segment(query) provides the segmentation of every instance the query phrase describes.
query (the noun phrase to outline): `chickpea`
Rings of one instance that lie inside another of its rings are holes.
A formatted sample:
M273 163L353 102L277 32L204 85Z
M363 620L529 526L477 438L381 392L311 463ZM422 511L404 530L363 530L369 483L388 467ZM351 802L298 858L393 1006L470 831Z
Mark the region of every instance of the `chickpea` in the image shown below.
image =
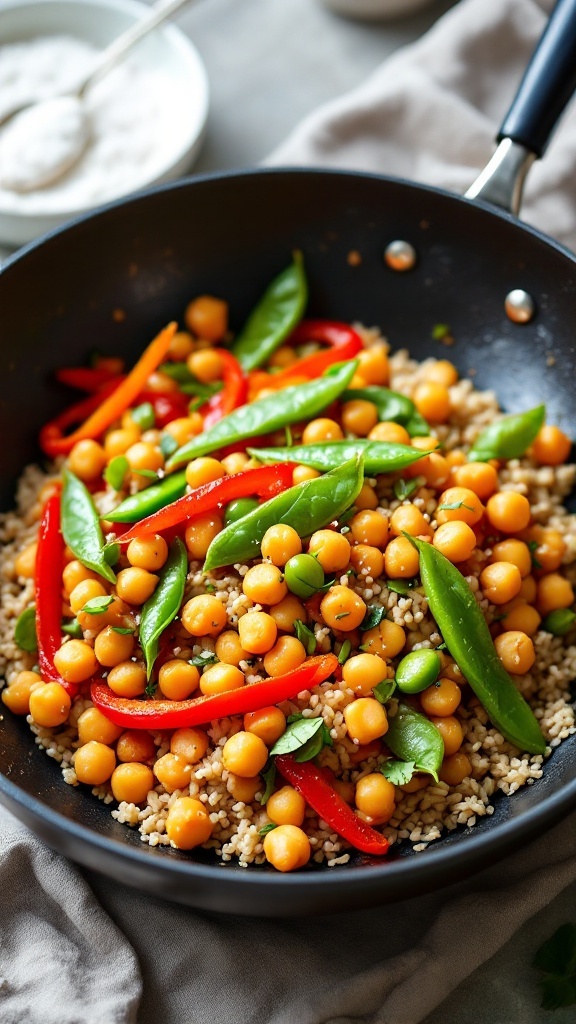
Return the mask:
M222 378L223 370L223 361L220 353L216 350L207 348L191 353L187 359L187 365L190 371L196 378L204 383L209 383L217 381Z
M182 624L188 633L197 637L210 636L215 637L223 630L227 622L226 610L222 602L212 595L204 594L192 598L182 607L181 616Z
M232 736L226 741L222 753L222 761L225 768L237 776L250 778L256 776L264 767L268 759L268 749L262 739L253 732L240 731Z
M2 690L1 695L3 703L15 714L20 715L28 715L30 712L30 698L34 688L45 685L40 675L34 671L22 670L16 677L11 684L7 686Z
M365 544L383 549L385 546L388 536L388 519L374 511L367 510L357 513L350 521L350 527L351 535L355 542L361 544Z
M517 533L527 527L531 516L530 504L525 496L512 491L501 491L492 495L487 502L486 511L489 522L496 529L504 533Z
M433 545L452 562L456 563L464 561L470 557L476 545L476 536L473 530L468 524L458 521L452 521L445 523L438 527L433 537Z
M302 444L306 445L326 441L343 439L343 435L341 427L336 421L326 418L320 418L310 421L306 426L302 434Z
M436 512L436 520L439 525L454 520L465 522L468 526L474 526L482 517L484 509L477 495L470 489L463 487L450 487L441 494Z
M445 457L437 452L433 452L420 461L413 464L416 476L423 476L425 481L428 486L436 490L441 490L447 482L450 476L450 467Z
M207 809L203 803L191 797L179 797L171 806L166 821L166 832L172 846L177 849L190 850L207 842L210 838L213 828Z
M318 561L325 573L334 573L344 569L348 566L351 556L351 547L345 536L333 530L325 529L314 532L309 543L309 553L316 555Z
M70 452L68 458L69 469L80 479L85 482L90 482L100 477L107 463L107 455L102 446L92 439L85 439L76 443Z
M357 809L370 818L374 823L381 824L388 822L393 815L396 808L395 793L395 786L379 772L364 776L357 782L355 794L355 801Z
M427 379L435 383L441 384L448 388L453 385L458 381L458 372L454 364L447 360L437 360L427 368Z
M174 392L178 390L178 384L174 379L164 372L158 370L151 373L147 379L145 390L159 393Z
M108 432L104 439L104 449L108 462L117 456L125 454L128 449L139 440L141 433L140 429L134 423L130 427L114 429Z
M450 413L450 396L446 385L429 381L418 385L414 391L413 400L420 414L431 424L443 423L448 420Z
M525 577L522 581L521 588L517 596L529 604L531 604L535 602L537 594L537 585L536 581L532 575Z
M517 566L509 562L499 561L485 567L480 576L479 581L485 596L491 603L498 605L504 604L516 597L521 587L521 575Z
M272 355L268 361L268 366L284 369L294 364L298 358L293 348L289 346L280 346Z
M250 567L243 580L243 591L246 596L255 603L270 605L278 604L288 593L288 588L281 570L275 565L264 562Z
M266 812L271 821L278 825L286 825L301 826L304 820L306 807L306 802L299 792L290 785L286 785L271 795L266 804Z
M224 467L220 461L211 457L199 457L188 463L185 472L187 484L193 489L205 484L218 480L225 476L225 471Z
M176 362L180 362L186 359L192 350L193 351L194 344L192 336L186 331L178 331L173 336L168 353L169 358Z
M56 727L62 724L67 720L71 706L71 699L62 685L56 682L48 682L41 686L34 687L29 694L29 706L31 715L37 725L48 728Z
M357 357L359 363L358 372L367 384L385 385L389 383L390 375L390 370L388 358L388 346L384 343L380 342L360 352Z
M252 778L245 778L229 773L226 785L227 788L236 801L249 804L253 802L258 792L263 792L262 776L258 775Z
M472 771L472 766L470 761L466 754L461 751L455 753L444 758L439 773L440 780L451 786L459 785L463 780L471 775Z
M558 609L571 607L575 599L574 590L570 582L558 573L551 573L538 580L537 587L537 604L538 610L543 617L550 612Z
M228 330L228 304L223 300L208 295L204 295L196 298L187 305L184 316L186 325L191 334L212 341L218 341L222 339Z
M237 689L245 685L245 679L244 674L240 669L233 665L223 663L220 663L209 666L200 678L200 690L203 695L212 695Z
M417 774L419 773L413 775L409 782L404 784L400 788L405 793L413 793L425 788L430 784L430 776L425 774Z
M253 733L262 739L266 746L271 747L284 732L286 728L286 717L280 709L274 706L269 706L253 712L246 713L243 720L244 730L247 732Z
M462 727L457 717L451 716L435 717L431 715L430 720L440 733L444 744L444 750L445 756L449 756L457 752L461 747L463 740L463 732Z
M143 440L135 443L129 447L125 453L125 456L130 466L132 472L136 473L140 470L143 470L156 472L164 466L164 457L161 451L152 444Z
M275 644L264 656L264 668L269 676L277 677L294 670L306 660L306 651L303 645L296 637L288 636L279 637Z
M532 445L531 451L535 460L543 465L556 466L566 462L570 456L571 440L558 427L551 425L543 425Z
M275 566L284 566L289 559L302 551L302 544L299 534L291 527L285 524L276 524L267 530L262 540L261 547L262 557L270 559Z
M294 594L289 594L279 603L270 607L269 612L278 629L285 632L294 633L296 619L306 623L307 617L306 609L301 601Z
M536 657L533 642L524 632L508 630L498 636L495 640L495 647L501 662L506 670L514 674L521 675L529 672L533 665Z
M96 637L94 643L94 653L101 666L112 667L122 662L129 660L132 654L134 646L134 637L131 633L127 634L119 634L110 626L106 626Z
M114 625L124 627L126 621L132 626L130 619L126 620L126 614L128 610L127 605L116 596L104 611L96 614L87 612L83 610L79 610L76 615L79 624L83 630L88 630L93 633L99 632L109 625L114 627Z
M362 645L369 654L376 655L383 659L391 659L397 656L405 646L406 636L402 627L397 623L385 618L380 624L364 632L362 638Z
M305 466L296 466L293 471L293 484L296 485L310 479L314 479L320 476L319 472L311 467Z
M165 754L156 761L153 766L153 771L158 781L164 788L169 793L186 788L190 784L192 769L192 765L179 755L170 752Z
M425 714L436 717L451 716L458 707L461 701L461 691L458 685L452 680L446 677L441 677L438 681L429 687L420 694L420 703Z
M83 566L78 560L73 559L64 566L62 577L64 594L69 599L72 592L78 584L85 582L86 580L97 581L97 574Z
M371 759L376 759L381 755L383 750L381 739L376 739L369 743L361 744L356 744L351 752L349 752L349 759L352 765L359 765Z
M229 630L224 632L217 638L215 648L216 655L219 661L231 665L238 667L241 661L247 660L251 657L250 653L244 650L241 645L239 635L233 630Z
M541 616L535 608L522 601L520 604L506 612L502 624L507 631L519 631L530 636L537 632L542 620Z
M240 618L238 625L239 636L242 648L252 654L264 654L272 649L276 641L277 635L277 627L274 618L269 614L262 612L249 612Z
M155 572L163 566L168 556L168 546L164 538L159 533L150 536L133 539L129 544L126 553L131 566L149 572Z
M308 837L299 827L291 824L281 824L265 836L263 845L266 858L269 863L278 870L282 872L287 872L298 869L308 863L311 855L311 849Z
M76 751L73 761L74 770L79 781L92 786L100 786L110 778L116 765L116 757L114 752L109 746L94 740L91 740Z
M120 571L117 577L116 588L118 597L129 604L139 606L144 604L152 595L158 583L159 577L143 569L135 567L130 567Z
M83 745L93 740L106 745L111 745L117 741L123 731L122 727L116 725L108 719L95 707L90 707L83 712L80 716L77 724L79 742Z
M146 671L143 664L131 661L125 661L114 666L110 671L107 678L107 683L111 690L119 696L131 698L138 696L145 692L147 680Z
M529 542L536 542L536 547L532 554L535 561L543 572L552 572L560 567L566 550L566 544L562 535L557 529L543 527L539 524L535 524L523 533L523 538Z
M357 575L377 579L383 574L384 568L384 556L378 548L367 545L359 544L352 548L350 555L350 562Z
M222 459L221 463L228 475L235 475L245 470L248 462L249 462L249 457L243 452L234 452Z
M131 762L135 761L144 762L151 761L155 758L156 752L156 748L153 738L150 733L144 730L128 730L122 733L118 740L116 748L118 760L122 762Z
M366 613L366 603L353 591L347 587L335 584L326 594L320 603L320 611L325 623L331 628L347 632L356 629L362 622Z
M356 507L359 511L370 510L375 510L378 506L379 502L378 497L373 487L368 483L364 482L360 491L354 503Z
M173 754L177 755L189 764L194 764L200 761L205 755L209 745L209 739L207 734L203 729L189 727L177 729L172 735L170 742L170 750Z
M400 536L406 533L416 536L431 536L432 532L429 522L424 517L422 513L416 506L411 503L407 503L399 506L392 514L389 525L390 533L394 536Z
M150 790L154 788L154 776L152 770L144 764L137 762L120 764L115 768L111 777L111 786L114 797L118 802L126 801L130 803L139 804L145 801Z
M224 526L223 518L215 512L209 512L204 514L196 516L186 529L185 534L185 541L189 556L193 560L203 560L214 538L220 533Z
M72 610L75 615L82 611L86 604L96 598L107 596L107 591L103 584L97 580L89 578L82 581L75 586L69 596L69 603Z
M381 737L387 732L388 728L387 714L383 706L374 697L359 697L346 706L343 713L348 733L351 739L363 745Z
M446 453L446 460L452 470L467 463L466 457L462 451L458 449L452 449Z
M343 678L347 686L360 696L370 696L374 687L387 678L387 667L382 658L374 654L362 653L346 660L342 669Z
M197 690L200 680L199 669L182 659L176 658L166 662L160 667L158 678L158 686L161 693L170 700L180 701L186 699Z
M496 470L490 463L472 462L455 467L453 474L454 481L457 486L471 490L482 501L487 500L498 488L498 478Z
M83 640L71 639L62 645L54 656L54 664L59 674L66 682L75 683L83 682L96 672L98 665L93 648Z
M530 551L527 544L522 541L513 539L507 539L493 545L490 561L492 563L503 561L516 565L522 578L526 577L531 573L532 565L532 560Z
M168 434L175 440L180 448L195 436L202 432L203 426L203 422L202 418L196 411L185 417L179 417L169 422L164 428L164 432Z
M410 445L411 439L409 434L405 427L398 423L391 421L384 421L376 424L370 431L368 435L370 440L399 444Z
M391 579L400 578L412 578L417 575L419 567L419 557L417 551L406 537L394 537L387 545L384 556L384 566L386 576Z
M341 414L342 425L345 431L360 437L366 437L378 422L378 412L376 407L372 402L361 399L345 402L342 407Z

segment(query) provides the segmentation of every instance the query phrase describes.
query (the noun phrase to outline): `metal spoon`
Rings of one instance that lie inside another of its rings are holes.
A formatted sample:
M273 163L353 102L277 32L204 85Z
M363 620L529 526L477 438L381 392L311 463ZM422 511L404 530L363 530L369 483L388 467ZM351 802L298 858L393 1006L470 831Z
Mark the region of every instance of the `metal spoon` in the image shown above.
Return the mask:
M86 76L71 93L41 101L23 104L0 115L0 124L5 126L0 133L0 186L15 192L24 193L49 185L71 169L81 157L90 139L89 115L83 101L88 90L123 59L126 53L141 39L191 0L168 0L154 6L151 11L132 25L103 50Z

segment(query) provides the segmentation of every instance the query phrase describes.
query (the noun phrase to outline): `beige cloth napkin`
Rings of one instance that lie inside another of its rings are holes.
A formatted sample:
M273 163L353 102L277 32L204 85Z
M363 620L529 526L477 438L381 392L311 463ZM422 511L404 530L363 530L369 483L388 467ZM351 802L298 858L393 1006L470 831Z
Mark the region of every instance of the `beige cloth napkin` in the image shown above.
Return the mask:
M535 976L529 965L538 944L567 919L576 917L575 814L525 849L465 883L393 906L327 918L278 921L224 917L173 906L81 871L53 853L0 808L0 1024L182 1024L473 1024L545 1024L551 1016L540 1009ZM532 0L462 0L423 40L392 57L362 86L312 115L269 159L276 163L317 164L388 172L463 191L490 155L495 127L504 114L521 71L545 20L542 8ZM525 213L534 223L576 248L575 111L567 116L545 159L531 174ZM556 1012L553 1024L568 1024L574 1020L572 1008Z

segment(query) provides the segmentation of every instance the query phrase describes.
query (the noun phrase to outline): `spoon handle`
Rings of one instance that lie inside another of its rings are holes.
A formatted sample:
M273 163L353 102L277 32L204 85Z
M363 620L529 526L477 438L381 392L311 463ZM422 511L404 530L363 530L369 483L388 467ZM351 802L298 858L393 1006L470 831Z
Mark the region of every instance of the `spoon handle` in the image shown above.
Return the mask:
M139 19L102 51L83 83L78 87L77 95L81 98L90 87L122 59L126 53L130 49L145 36L180 9L188 4L192 0L167 0L153 6L149 14Z

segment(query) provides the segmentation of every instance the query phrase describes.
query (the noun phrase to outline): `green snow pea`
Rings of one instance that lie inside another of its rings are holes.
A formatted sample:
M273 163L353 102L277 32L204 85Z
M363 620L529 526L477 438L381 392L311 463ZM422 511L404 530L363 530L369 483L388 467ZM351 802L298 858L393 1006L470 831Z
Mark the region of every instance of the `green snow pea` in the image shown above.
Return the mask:
M485 708L494 726L512 743L524 752L544 754L546 743L532 710L516 688L497 655L485 618L468 584L458 569L439 551L431 544L409 537L410 542L419 550L421 581L433 616L437 623L449 651L478 698Z
M392 421L402 424L411 436L430 436L430 427L426 420L421 416L412 400L402 394L377 385L370 385L363 388L355 389L348 389L342 396L342 401L348 401L360 399L369 401L376 406L380 421Z
M148 679L150 678L158 651L159 639L163 631L174 619L178 613L183 599L188 567L186 548L180 539L176 538L170 546L168 557L160 573L159 582L154 592L142 608L139 635L139 640L146 662Z
M532 444L544 422L546 409L545 405L541 405L533 409L520 414L508 416L490 425L481 432L468 454L469 461L487 461L492 458L501 459L510 459L522 457L528 448Z
M303 315L307 299L307 286L301 252L294 252L292 264L278 275L270 284L252 312L232 347L232 353L238 360L245 371L250 371L264 364L294 328Z
M65 542L79 561L86 567L91 569L111 583L116 582L116 577L107 560L105 543L98 515L91 496L84 483L65 467L62 472L63 480L61 515L61 528Z
M185 471L181 471L147 487L143 490L127 498L112 511L106 514L104 518L113 522L128 523L137 522L164 507L182 496L186 490L186 484Z
M279 523L290 525L303 537L327 525L352 504L362 488L364 476L361 457L356 457L338 468L320 477L303 482L262 504L238 521L227 526L214 538L207 552L204 571L249 560L259 555L262 538L269 527Z
M367 475L396 472L402 470L427 454L407 445L363 439L334 441L290 447L268 448L249 448L248 453L262 462L296 462L323 472L336 468L355 456L362 455L364 460L364 470Z
M414 765L414 770L428 773L438 782L438 774L444 755L444 744L439 731L427 717L408 706L400 703L396 715L390 719L385 741L390 750L403 761Z
M169 471L199 456L207 454L237 441L262 435L296 422L313 418L320 411L340 396L349 383L358 365L356 360L351 360L332 367L321 377L304 384L288 387L279 394L273 394L238 408L223 418L207 431L193 438L171 456L166 465Z

